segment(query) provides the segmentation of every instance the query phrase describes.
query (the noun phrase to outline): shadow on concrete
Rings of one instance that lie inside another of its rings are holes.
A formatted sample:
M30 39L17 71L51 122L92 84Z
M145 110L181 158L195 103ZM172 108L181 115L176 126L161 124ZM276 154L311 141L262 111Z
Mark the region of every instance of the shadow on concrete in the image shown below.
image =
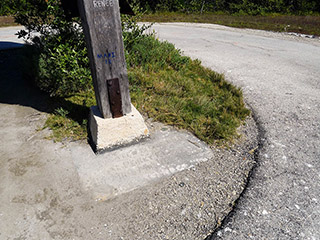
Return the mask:
M12 49L21 48L25 45L21 43L12 42L0 41L0 50Z
M0 103L7 104L13 104L30 107L42 112L53 113L56 109L61 107L69 112L68 117L76 121L80 124L82 124L84 120L88 119L89 110L84 106L78 105L59 97L50 97L49 94L39 90L34 84L34 83L30 78L35 69L31 69L32 64L26 64L24 53L24 49L20 47L20 48L1 50L0 53Z

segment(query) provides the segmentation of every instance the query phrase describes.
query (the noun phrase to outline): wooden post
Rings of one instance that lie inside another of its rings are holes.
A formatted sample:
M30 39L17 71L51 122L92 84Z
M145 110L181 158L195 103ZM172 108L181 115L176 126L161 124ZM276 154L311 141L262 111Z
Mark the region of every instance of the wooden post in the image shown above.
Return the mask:
M131 101L129 91L129 87L122 35L121 21L120 17L119 4L118 0L78 0L79 9L85 34L94 86L97 103L101 114L104 118L119 117L131 112Z

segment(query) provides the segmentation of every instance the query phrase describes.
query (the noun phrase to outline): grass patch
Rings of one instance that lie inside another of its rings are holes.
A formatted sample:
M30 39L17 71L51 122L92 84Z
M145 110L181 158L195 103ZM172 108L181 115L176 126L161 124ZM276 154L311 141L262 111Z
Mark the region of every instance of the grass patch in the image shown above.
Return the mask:
M16 26L19 24L15 23L14 17L10 16L0 16L0 27Z
M62 107L57 109L54 113L49 116L45 124L44 128L50 128L52 131L52 135L48 137L48 139L52 139L55 141L61 141L69 139L74 140L80 140L85 139L87 135L86 130L86 125L87 123L85 119L81 125L77 122L71 119L67 116L70 113L62 108Z
M85 140L87 137L87 123L89 111L89 107L96 105L93 87L85 91L82 91L72 96L64 98L57 98L57 97L49 99L48 104L49 112L51 112L48 117L43 128L48 128L52 130L52 135L47 138L52 139L55 141L72 140Z
M265 30L281 32L294 32L313 35L320 36L320 16L302 16L280 15L258 16L253 16L243 15L237 16L231 15L210 13L198 14L173 13L158 13L146 15L143 16L142 21L149 22L182 22L205 23L210 23L223 25L232 27L243 28L248 28Z
M136 42L127 56L128 70L132 103L143 113L157 121L193 132L199 138L210 144L223 141L230 140L237 135L236 130L250 112L244 106L241 90L225 81L223 76L201 66L200 61L194 61L184 56L170 43L157 41L154 37L145 37ZM83 139L87 137L86 129L89 107L95 104L94 90L90 89L67 98L63 98L56 102L55 110L49 117L45 126L53 130L52 138L59 141L66 138Z
M243 102L241 90L233 86L224 80L223 76L206 68L202 67L200 61L193 61L189 57L181 56L180 51L175 49L172 44L165 42L160 42L151 37L145 39L133 47L132 59L127 59L130 64L129 76L131 87L131 94L132 100L139 110L148 114L148 116L156 120L179 128L188 129L201 139L211 144L218 140L230 140L236 133L236 129L249 113L245 107Z

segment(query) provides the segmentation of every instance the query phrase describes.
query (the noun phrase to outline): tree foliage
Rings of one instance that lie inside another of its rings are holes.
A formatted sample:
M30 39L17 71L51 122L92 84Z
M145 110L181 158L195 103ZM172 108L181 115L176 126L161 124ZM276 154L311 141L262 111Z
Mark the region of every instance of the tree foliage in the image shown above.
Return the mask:
M318 12L320 12L320 0L170 0L139 0L140 4L145 8L145 10L154 12L157 11L171 11L194 12L201 12L205 11L210 12L215 12L220 11L232 13L240 13L254 15L269 13L298 14L308 14Z
M20 5L20 3L24 2L25 4L25 0L1 0L0 9L0 16L7 15L12 15L16 13L20 9L22 9Z
M270 13L295 14L305 14L320 13L320 0L134 0L128 1L132 3L137 4L145 10L153 12L158 11L170 11L193 12L215 12L220 11L235 14L237 13L254 15ZM20 11L24 11L26 6L36 1L32 0L1 0L0 11L0 15L12 15ZM38 4L42 5L46 0L37 0Z

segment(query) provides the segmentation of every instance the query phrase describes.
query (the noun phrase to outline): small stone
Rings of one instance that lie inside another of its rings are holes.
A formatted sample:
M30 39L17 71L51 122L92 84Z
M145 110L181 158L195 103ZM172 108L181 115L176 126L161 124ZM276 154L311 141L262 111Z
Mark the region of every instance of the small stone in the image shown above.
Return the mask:
M305 164L306 166L310 168L313 168L313 165L306 163Z

